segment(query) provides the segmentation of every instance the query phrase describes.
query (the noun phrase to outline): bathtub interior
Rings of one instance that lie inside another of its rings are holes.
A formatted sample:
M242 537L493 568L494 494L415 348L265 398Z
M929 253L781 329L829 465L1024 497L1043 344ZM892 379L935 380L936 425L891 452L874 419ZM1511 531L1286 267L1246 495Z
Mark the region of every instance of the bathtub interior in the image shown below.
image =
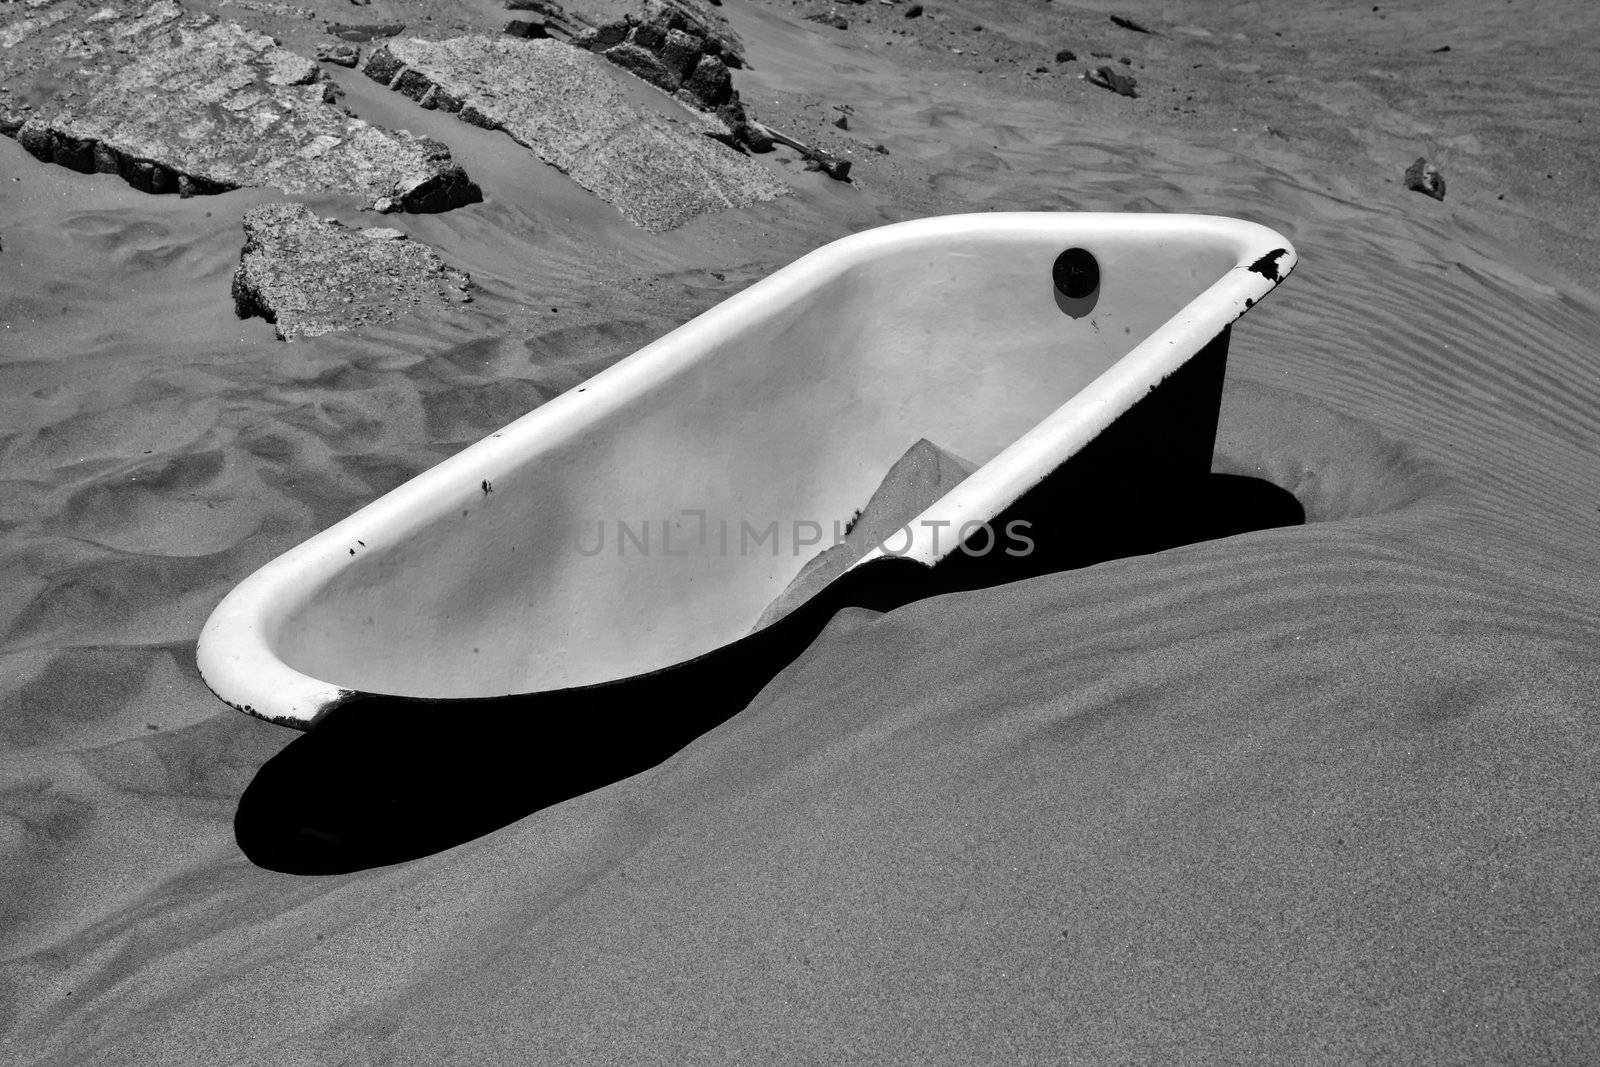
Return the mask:
M285 664L310 677L361 691L437 697L498 695L593 683L650 671L706 652L742 636L820 546L799 544L850 518L906 449L921 437L976 463L984 463L1090 382L1238 263L1238 241L1206 230L1076 234L1057 225L1004 233L934 234L868 242L848 256L802 260L534 413L412 483L403 507L371 508L321 536L341 565L297 589L274 618L268 639ZM1087 304L1063 306L1050 270L1058 254L1076 244L1089 249L1100 263L1101 284Z

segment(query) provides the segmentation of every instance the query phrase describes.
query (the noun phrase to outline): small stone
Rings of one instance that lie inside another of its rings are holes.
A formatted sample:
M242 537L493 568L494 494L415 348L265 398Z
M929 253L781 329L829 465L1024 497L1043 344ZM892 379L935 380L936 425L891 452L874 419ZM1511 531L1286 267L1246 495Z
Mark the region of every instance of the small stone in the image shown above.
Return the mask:
M920 4L911 4L904 13L904 17L909 19L921 17L924 13L924 7Z
M1424 158L1419 158L1405 171L1404 180L1406 188L1413 190L1441 201L1445 199L1445 182L1439 169Z
M402 231L391 227L368 227L359 231L362 237L372 240L409 240L409 235ZM325 221L335 221L330 219Z
M816 152L807 158L804 167L808 171L819 171L838 181L848 182L852 164L850 160L842 160L827 154Z
M350 68L356 67L360 59L360 49L351 44L342 43L338 44L318 46L316 53L318 60L335 64Z
M593 30L585 31L573 40L574 44L592 51L601 52L620 44L627 38L631 28L625 20L604 25Z
M1109 66L1101 66L1088 73L1087 80L1093 84L1128 97L1137 97L1136 80L1132 75L1124 74Z
M396 36L405 30L405 23L377 24L353 24L331 23L327 27L328 32L343 41L359 43L369 42L375 39Z

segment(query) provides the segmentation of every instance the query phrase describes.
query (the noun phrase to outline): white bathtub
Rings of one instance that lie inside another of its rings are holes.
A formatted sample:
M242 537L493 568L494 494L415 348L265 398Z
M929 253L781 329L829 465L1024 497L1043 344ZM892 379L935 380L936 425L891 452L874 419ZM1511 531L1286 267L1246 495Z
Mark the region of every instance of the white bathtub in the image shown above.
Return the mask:
M1195 215L1006 213L930 218L863 232L818 249L372 503L260 569L222 600L200 635L197 663L208 686L233 707L303 729L334 707L371 694L438 700L589 691L682 669L721 670L774 641L751 627L839 523L859 510L889 466L923 437L982 466L928 508L898 541L861 559L815 611L774 626L800 644L842 603L890 606L918 596L917 577L952 562L962 524L994 520L1071 461L1117 469L1103 481L1203 475L1209 468L1229 326L1292 270L1296 254L1276 232L1246 221ZM1087 250L1099 274L1087 296L1064 295L1053 267L1067 249ZM1115 448L1085 449L1119 422L1124 428Z

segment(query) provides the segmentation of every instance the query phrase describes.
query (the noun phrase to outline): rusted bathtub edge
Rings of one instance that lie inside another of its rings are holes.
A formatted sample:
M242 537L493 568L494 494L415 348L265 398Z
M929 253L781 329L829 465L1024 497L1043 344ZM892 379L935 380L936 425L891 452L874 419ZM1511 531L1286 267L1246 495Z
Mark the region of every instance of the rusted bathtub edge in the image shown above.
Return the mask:
M1246 269L1267 278L1277 284L1287 277L1297 263L1297 259L1292 259L1288 271L1279 271L1279 263L1283 257L1291 254L1289 249L1285 247L1280 247L1265 254L1249 265Z
M331 712L337 708L368 695L356 690L340 687L333 698L319 702L309 717L295 714L273 713L250 704L234 701L209 680L204 670L197 667L197 674L210 692L230 708L262 720L301 731L310 731Z

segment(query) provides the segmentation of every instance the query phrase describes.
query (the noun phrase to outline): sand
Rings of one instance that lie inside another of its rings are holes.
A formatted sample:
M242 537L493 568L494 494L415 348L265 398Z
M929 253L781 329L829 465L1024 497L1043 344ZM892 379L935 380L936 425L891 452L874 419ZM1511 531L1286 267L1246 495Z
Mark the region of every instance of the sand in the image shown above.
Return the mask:
M903 1062L1591 1062L1600 1057L1600 728L1599 196L1589 74L1600 13L1583 0L1335 5L933 2L918 21L891 5L841 6L849 31L801 21L824 5L725 0L752 64L735 82L763 120L856 160L853 186L807 171L787 148L761 159L795 194L649 235L557 173L530 171L523 148L333 69L362 118L446 141L487 199L438 216L385 216L476 282L471 313L279 343L266 322L235 320L228 292L245 209L281 198L260 190L181 200L45 165L0 139L0 1056L6 1063ZM298 735L225 709L196 678L192 644L211 606L249 571L409 477L826 239L900 217L1007 208L1219 212L1276 226L1298 245L1300 270L1235 329L1215 466L1293 491L1309 522L927 601L884 615L849 611L741 713L654 768L423 860L354 874L305 878L253 867L232 838L237 799L262 764ZM363 21L435 21L436 35L494 28L506 11L374 0ZM1141 96L1127 99L1076 78L1124 54ZM1402 171L1423 154L1445 171L1444 203L1403 189ZM372 226L353 200L306 198L319 215ZM225 10L259 28L277 17L260 5ZM281 31L291 48L317 25L301 19ZM1109 23L1114 11L1158 32L1139 35Z

